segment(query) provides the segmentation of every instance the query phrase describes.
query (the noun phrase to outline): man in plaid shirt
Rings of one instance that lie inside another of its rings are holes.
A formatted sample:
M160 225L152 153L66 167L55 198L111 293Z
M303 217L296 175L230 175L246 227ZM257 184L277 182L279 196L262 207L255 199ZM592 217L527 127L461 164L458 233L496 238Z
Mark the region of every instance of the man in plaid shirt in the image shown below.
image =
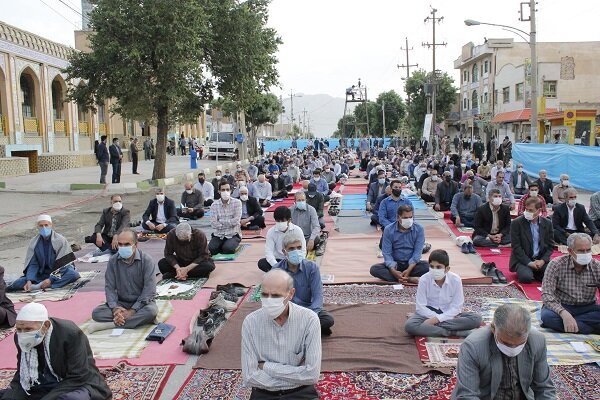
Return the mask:
M557 258L551 261L546 270L542 286L542 299L544 304L541 313L541 319L544 327L561 332L588 334L600 334L600 306L597 302L596 294L597 288L600 284L600 261L592 258L592 240L590 236L584 233L574 233L568 236L567 242L569 254Z
M220 199L214 201L210 208L211 216L211 226L215 230L208 245L211 256L219 253L224 254L234 254L241 241L241 231L240 222L242 214L242 205L240 200L231 197L231 188L229 182L224 179L218 182L218 188L220 195Z

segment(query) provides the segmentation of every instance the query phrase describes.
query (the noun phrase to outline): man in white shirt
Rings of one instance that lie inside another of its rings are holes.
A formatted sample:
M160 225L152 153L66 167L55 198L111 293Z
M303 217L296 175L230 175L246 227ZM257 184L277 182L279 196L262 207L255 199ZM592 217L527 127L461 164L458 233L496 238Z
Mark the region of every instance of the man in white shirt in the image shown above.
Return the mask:
M205 182L205 175L203 171L198 174L198 182L194 184L194 189L199 191L203 194L204 202L204 207L210 207L214 201L214 187L211 182Z
M258 198L259 204L263 207L268 207L271 205L272 193L272 187L270 183L266 179L265 174L260 174L262 175L258 175L258 180L254 183L253 187L254 191L254 197Z
M449 257L446 251L438 249L431 252L429 259L430 271L422 276L419 281L416 297L416 313L405 322L405 330L409 335L429 337L468 336L472 330L477 328L481 325L482 319L477 313L469 312L462 312L464 297L461 279L458 275L449 271Z
M302 248L305 253L306 251L306 241L302 229L291 222L292 216L290 209L284 206L280 206L275 209L273 216L276 222L275 226L271 227L268 231L266 236L265 251L265 257L260 259L258 262L258 268L265 272L267 272L282 259L286 257L283 251L283 238L285 233L297 230L302 237Z

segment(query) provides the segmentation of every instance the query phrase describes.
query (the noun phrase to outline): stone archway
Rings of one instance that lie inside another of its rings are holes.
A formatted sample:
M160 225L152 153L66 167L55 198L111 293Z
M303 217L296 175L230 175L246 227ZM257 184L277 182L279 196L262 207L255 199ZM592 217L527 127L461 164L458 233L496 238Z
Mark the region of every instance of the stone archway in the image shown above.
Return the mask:
M42 136L42 123L40 119L42 112L42 108L39 78L30 67L26 67L21 73L19 77L20 99L19 97L23 122L23 129L25 134Z
M58 75L52 80L51 87L52 110L53 126L53 131L56 136L65 136L69 134L69 111L67 106L66 97L67 86L62 76Z

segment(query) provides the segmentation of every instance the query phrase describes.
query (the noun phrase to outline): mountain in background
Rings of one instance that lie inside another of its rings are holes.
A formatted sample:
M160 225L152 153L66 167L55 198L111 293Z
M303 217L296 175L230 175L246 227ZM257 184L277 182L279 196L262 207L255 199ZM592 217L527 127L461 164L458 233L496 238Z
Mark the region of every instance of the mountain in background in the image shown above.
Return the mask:
M339 98L324 94L315 94L313 95L303 94L301 98L294 95L293 107L295 123L302 129L304 121L304 115L303 111L306 110L306 123L310 125L310 131L317 137L330 137L337 128L338 120L343 117L345 100L344 98ZM290 97L282 99L285 110L283 117L283 123L288 124L291 119L291 106ZM351 107L350 112L355 107ZM276 123L281 123L281 120Z

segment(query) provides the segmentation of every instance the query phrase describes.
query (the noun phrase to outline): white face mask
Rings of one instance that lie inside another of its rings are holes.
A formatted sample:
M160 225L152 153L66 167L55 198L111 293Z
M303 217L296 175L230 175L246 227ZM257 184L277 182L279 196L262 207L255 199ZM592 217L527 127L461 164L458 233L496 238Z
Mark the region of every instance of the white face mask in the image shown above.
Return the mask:
M320 179L320 176L315 176L314 175L313 180L316 182L320 181L321 177Z
M590 253L576 254L576 260L577 264L582 265L588 265L592 260L593 259L591 251Z
M570 184L569 180L563 180L562 182L562 186L566 187L569 186L569 182Z
M185 190L187 194L192 194L193 193L193 189L189 189Z
M508 357L515 357L519 355L522 351L524 348L526 343L523 343L523 344L516 347L511 347L507 346L502 343L500 343L495 337L496 344L498 348L502 353Z
M496 206L498 206L502 204L502 198L500 197L494 197L492 200L492 204Z
M163 194L159 194L155 196L157 197L156 198L159 203L160 203L164 202L165 198L165 195Z
M240 195L240 200L243 201L247 201L249 196L246 194L242 194L244 195Z
M438 180L438 175L432 175L431 178L431 180L435 182L436 181Z
M25 332L17 333L17 338L19 346L23 352L27 352L31 351L35 347L42 343L44 336L41 332L41 327L39 330L31 332Z
M529 211L524 211L523 214L524 218L529 221L533 220L534 218L534 213L533 213Z
M577 200L575 199L569 199L568 201L568 205L571 207L575 207L576 203L577 205Z
M445 269L438 269L430 268L429 271L434 280L442 280L445 276L446 274Z
M523 172L523 168L521 167L519 167L517 168L518 172Z
M276 222L275 225L276 229L280 231L281 232L285 232L288 228L288 222Z
M284 312L286 304L285 305L285 300L282 296L277 298L261 298L262 308L264 309L271 319L275 319L281 315Z
M230 198L230 192L228 191L225 191L221 192L221 198L226 201L228 201Z
M122 208L122 202L116 202L112 204L112 208L116 211L120 211Z
M537 190L533 191L535 190L531 190L529 193L530 197L536 197L538 196L538 192Z
M402 218L401 221L401 225L404 229L408 229L412 227L413 223L413 218Z

